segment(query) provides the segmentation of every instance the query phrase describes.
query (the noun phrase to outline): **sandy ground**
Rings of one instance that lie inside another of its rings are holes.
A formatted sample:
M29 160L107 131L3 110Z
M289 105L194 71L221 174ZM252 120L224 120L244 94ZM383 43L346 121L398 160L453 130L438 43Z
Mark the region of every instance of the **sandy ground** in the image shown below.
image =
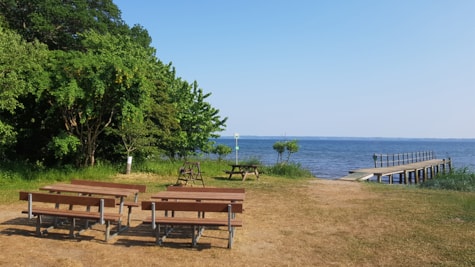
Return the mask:
M245 212L242 216L245 226L237 230L233 249L227 249L227 233L225 229L211 229L206 231L197 248L189 248L190 238L178 230L176 238L167 239L166 245L161 247L154 244L154 238L149 225L141 225L141 220L149 214L138 209L133 211L132 228L106 243L103 239L103 226L98 226L85 232L76 239L67 239L68 229L53 229L47 237L40 238L35 236L35 220L29 221L21 211L26 208L26 201L8 205L0 205L0 266L318 266L341 265L335 260L338 256L332 254L334 250L326 248L326 240L322 237L327 236L329 242L334 231L344 231L341 227L336 229L325 226L323 214L336 208L349 207L356 201L364 201L371 198L371 194L362 191L361 184L353 182L322 180L315 180L294 188L287 189L286 192L271 192L248 189L246 193Z

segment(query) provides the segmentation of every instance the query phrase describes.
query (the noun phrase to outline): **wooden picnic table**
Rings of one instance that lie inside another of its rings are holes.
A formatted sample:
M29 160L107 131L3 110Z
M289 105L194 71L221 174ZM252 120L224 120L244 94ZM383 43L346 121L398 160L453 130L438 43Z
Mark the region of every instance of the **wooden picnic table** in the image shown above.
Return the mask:
M233 174L240 174L242 178L242 181L246 181L245 180L248 174L254 174L259 180L259 174L258 167L260 166L253 164L231 164L231 171L224 171L229 175L228 179L232 179Z
M166 227L164 236L160 236L160 225L188 225L192 226L192 246L195 246L206 226L227 226L229 231L228 244L228 248L231 248L235 227L242 227L242 220L236 220L236 213L242 213L243 209L242 207L245 196L245 192L221 192L189 190L190 191L162 191L151 196L152 201L142 201L142 210L152 210L152 216L143 221L146 223L152 223L152 227L156 232L156 243L161 244L170 231ZM228 212L227 218L205 218L205 213L210 212ZM190 217L185 215L176 217L174 211L197 212L197 216ZM164 217L157 216L155 212L159 210L164 211ZM169 211L171 211L171 216L167 216Z
M119 214L122 215L123 210L124 206L125 198L131 196L136 196L139 191L138 189L116 188L96 186L90 185L84 185L61 183L57 183L59 184L48 185L41 187L40 190L59 193L77 193L83 195L93 195L112 196L120 199L119 210ZM118 228L120 233L129 227L121 227L121 222L119 222Z

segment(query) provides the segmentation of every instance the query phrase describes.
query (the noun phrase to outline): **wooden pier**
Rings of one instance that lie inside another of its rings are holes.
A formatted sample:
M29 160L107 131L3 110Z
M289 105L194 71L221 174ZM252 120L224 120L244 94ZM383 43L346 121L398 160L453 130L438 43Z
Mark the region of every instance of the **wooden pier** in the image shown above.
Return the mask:
M387 183L392 184L398 179L399 184L407 184L424 182L429 179L434 178L437 173L449 171L452 169L452 163L450 158L446 159L434 159L432 158L434 154L432 152L420 154L419 152L416 153L407 153L403 155L414 155L414 157L407 156L407 160L404 156L404 161L401 162L400 154L392 154L393 161L389 160L389 156L385 155L388 160L384 163L379 162L376 153L373 158L375 162L375 168L366 168L349 171L349 175L341 178L341 180L354 181L365 181L375 177L379 183L383 183L383 177L387 177ZM381 160L385 157L381 156ZM395 176L399 176L396 179Z

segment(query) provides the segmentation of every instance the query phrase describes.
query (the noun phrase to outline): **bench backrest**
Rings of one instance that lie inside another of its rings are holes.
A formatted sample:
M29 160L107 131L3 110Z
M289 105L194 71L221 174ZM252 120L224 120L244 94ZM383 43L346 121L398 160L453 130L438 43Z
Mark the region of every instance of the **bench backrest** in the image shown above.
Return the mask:
M72 181L71 179L71 184L82 185L96 186L113 188L132 189L138 190L138 191L142 193L146 192L146 185L127 184L117 183L107 182L97 181L85 180L73 179Z
M104 207L116 207L116 200L112 198L101 198L87 196L78 196L55 194L48 193L26 192L19 192L19 199L29 201L29 194L31 194L32 202L40 202L60 204L78 205L87 206L101 206L101 199L102 199L104 203Z
M243 188L227 188L207 187L196 187L176 186L168 186L166 191L172 191L193 192L211 192L232 193L245 193L245 189Z
M166 210L181 211L190 211L213 212L228 212L228 205L231 205L231 209L233 213L243 213L243 208L242 203L235 203L213 202L188 202L164 201L142 201L142 210L153 210L153 202L155 206L155 210L161 210L168 211Z

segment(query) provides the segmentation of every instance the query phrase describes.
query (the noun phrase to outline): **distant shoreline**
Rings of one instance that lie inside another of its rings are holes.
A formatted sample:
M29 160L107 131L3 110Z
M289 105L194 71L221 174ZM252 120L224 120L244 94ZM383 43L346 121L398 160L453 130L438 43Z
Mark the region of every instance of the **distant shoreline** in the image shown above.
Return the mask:
M387 141L439 141L437 140L446 141L471 141L475 142L475 138L418 138L396 137L338 137L316 136L268 136L246 135L241 135L238 139L255 139L278 140L290 140L294 139L301 140L346 140L355 141L359 140L366 141L370 140ZM216 139L235 139L235 136L222 136Z

